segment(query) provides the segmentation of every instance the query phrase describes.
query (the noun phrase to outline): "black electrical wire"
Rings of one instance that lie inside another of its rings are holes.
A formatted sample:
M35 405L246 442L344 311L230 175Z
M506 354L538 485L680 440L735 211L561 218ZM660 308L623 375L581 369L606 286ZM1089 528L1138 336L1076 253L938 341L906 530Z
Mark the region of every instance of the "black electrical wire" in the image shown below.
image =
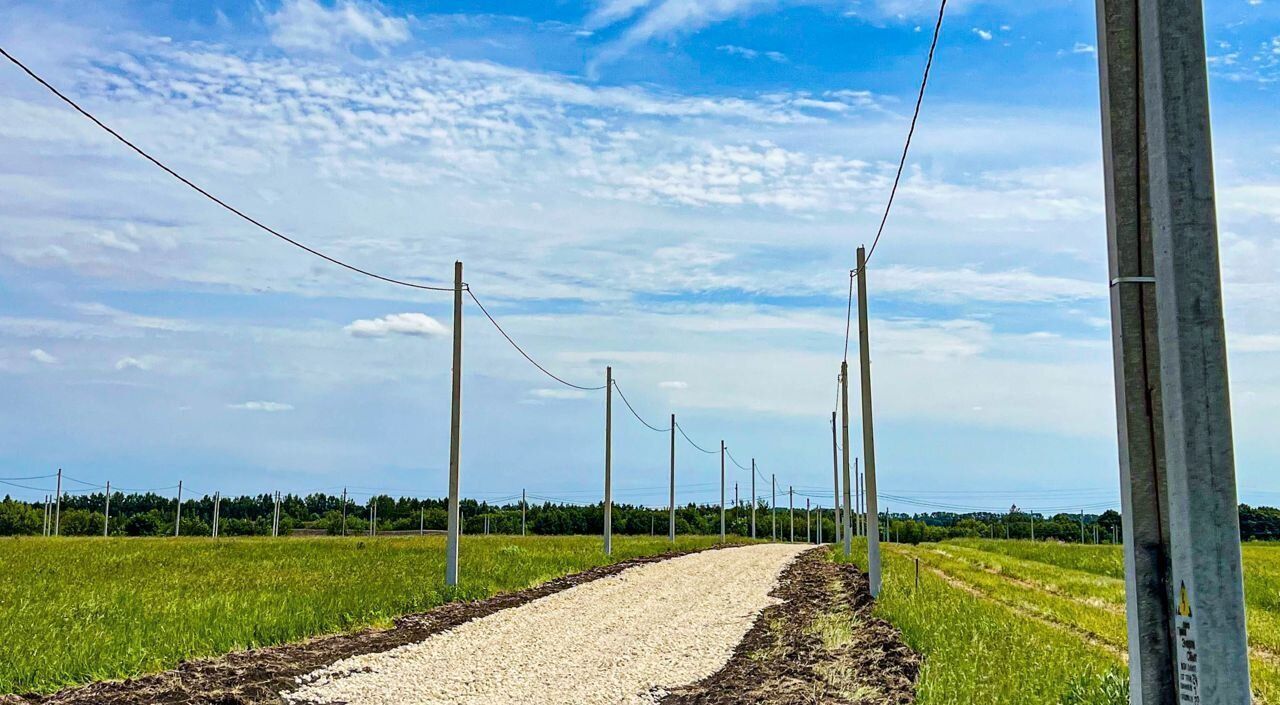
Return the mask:
M651 430L658 432L665 433L671 431L670 427L664 429L656 427L646 421L639 415L623 393L615 379L613 382L614 388L618 393L624 404L636 419Z
M82 107L1 47L0 54L72 108L133 151L212 202L258 228L292 245L326 261L362 275L396 285L422 290L441 291L454 291L453 287L434 286L410 282L378 274L345 262L302 243L268 226L209 192L130 141Z
M708 450L700 446L689 437L679 423L676 423L676 428L689 444L701 452L708 454L715 454L719 451L713 450Z
M465 290L486 317L509 343L531 364L547 376L563 385L577 390L588 391L596 391L605 389L605 385L595 386L584 386L571 383L556 375L539 363L514 341L498 323L495 319L481 303L468 285Z

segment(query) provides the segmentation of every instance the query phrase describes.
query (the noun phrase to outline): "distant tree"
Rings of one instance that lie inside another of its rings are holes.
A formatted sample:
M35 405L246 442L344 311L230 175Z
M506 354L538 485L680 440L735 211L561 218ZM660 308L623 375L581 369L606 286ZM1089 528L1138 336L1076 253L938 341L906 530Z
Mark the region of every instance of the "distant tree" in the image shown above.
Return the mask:
M23 502L15 501L6 496L0 504L0 535L34 535L42 532L44 518L42 510Z

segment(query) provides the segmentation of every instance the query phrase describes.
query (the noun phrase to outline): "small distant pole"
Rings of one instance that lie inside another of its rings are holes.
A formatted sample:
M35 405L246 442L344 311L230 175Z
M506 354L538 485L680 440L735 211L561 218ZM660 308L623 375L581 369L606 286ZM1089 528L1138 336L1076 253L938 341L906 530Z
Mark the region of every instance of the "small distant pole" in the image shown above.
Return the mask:
M739 483L735 481L734 485L735 507L736 509L740 509L739 487Z
M752 458L751 466L752 470L751 485L751 538L754 539L757 537L756 526L756 512L757 498L755 481L756 479L756 466L755 459Z
M527 507L526 490L522 488L521 503L521 535L526 536L526 513Z
M60 508L62 489L61 491L62 470L60 467L57 472L57 477L56 502L54 518L54 535L56 536L60 535Z
M375 495L374 500L373 509L373 522L372 527L373 535L376 536L378 527L378 505L377 498Z
M840 537L840 485L839 481L840 469L838 452L837 431L838 425L837 416L837 412L833 410L831 419L832 435L833 480L835 523L835 532L836 540L839 541Z
M811 529L811 516L810 499L806 497L806 506L805 510L806 514L806 543L809 543L813 541L813 537Z
M655 535L655 518L652 514L651 517L651 526L650 535L653 536Z
M181 507L182 503L182 493L183 483L180 479L178 486L177 499L177 504L175 518L175 532L174 537L180 536Z
M852 504L849 432L848 375L848 366L847 361L842 361L840 374L841 390L841 424L843 484L843 504L845 510L839 531L844 540L844 556L849 557L852 551L851 538L851 514Z
M367 536L372 537L373 535L374 510L374 506L371 499L371 503L368 511L369 521L369 525L367 529Z
M720 444L720 539L722 543L726 541L726 519L725 496L725 444L723 439Z
M920 583L920 561L917 556L915 559L915 587L918 591Z
M1084 513L1083 508L1080 512L1081 541L1081 545L1085 544L1085 534Z
M213 523L211 531L213 537L217 538L220 533L220 491L215 493L213 517Z
M44 500L44 522L42 535L46 537L50 535L51 513L51 500L50 495L46 494Z
M343 487L342 504L342 511L341 534L344 538L346 535L346 529L348 504L347 495L347 488Z
M777 510L776 503L776 474L771 473L771 540L775 541L778 539L776 523L776 514Z
M818 545L823 545L823 512L820 504L816 509L817 520L816 539Z
M420 536L425 534L425 507L420 503Z
M671 425L670 430L670 485L669 508L669 540L675 542L675 521L676 517L675 496L675 452L676 442L675 438L676 430L676 425L675 414L671 414L670 421Z
M1029 512L1031 524L1031 539L1034 543L1035 539L1035 530L1034 511Z
M111 494L110 485L110 481L106 481L105 503L104 516L104 529L103 536L107 538L108 534L110 513L110 498Z
M794 505L794 487L789 485L789 512L790 534L790 542L794 543L795 539Z

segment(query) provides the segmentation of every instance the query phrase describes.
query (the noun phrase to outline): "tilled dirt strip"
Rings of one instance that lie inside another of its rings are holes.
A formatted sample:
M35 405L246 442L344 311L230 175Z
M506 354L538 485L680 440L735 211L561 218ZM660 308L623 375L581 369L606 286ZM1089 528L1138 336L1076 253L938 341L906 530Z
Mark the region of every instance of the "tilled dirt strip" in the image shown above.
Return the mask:
M507 608L516 607L594 580L615 575L631 567L665 560L691 552L673 552L627 560L552 580L521 591L498 595L481 601L450 603L424 613L399 617L391 630L373 630L323 637L303 642L237 652L213 659L187 662L172 670L131 680L102 682L65 690L51 695L0 696L0 705L257 705L280 703L279 692L296 687L296 678L348 657L390 650L403 645L422 641L430 636Z
M908 705L915 702L915 686L922 660L902 642L900 631L872 614L873 603L865 576L855 566L827 561L824 548L808 551L785 571L773 595L784 602L764 610L723 669L695 684L675 690L660 700L661 705L798 705L816 703L859 705Z
M347 659L305 677L300 690L284 695L286 702L313 705L608 705L653 703L665 690L703 678L721 668L762 610L778 601L770 595L783 571L807 547L793 544L762 544L724 550L714 550L632 568L614 577L590 582L520 607L496 613L425 640L386 652Z

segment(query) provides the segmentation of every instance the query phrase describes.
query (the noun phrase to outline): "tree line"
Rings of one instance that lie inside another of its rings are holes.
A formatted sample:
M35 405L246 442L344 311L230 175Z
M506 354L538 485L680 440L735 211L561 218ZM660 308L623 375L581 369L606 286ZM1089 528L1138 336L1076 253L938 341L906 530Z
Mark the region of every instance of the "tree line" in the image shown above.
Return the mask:
M1021 511L1015 506L1005 513L975 512L885 513L881 523L887 539L907 543L934 542L952 538L1016 538L1076 542L1094 542L1095 533L1102 543L1120 539L1121 515L1112 509L1100 514L1044 514ZM371 510L377 518L376 531L445 530L447 500L378 495L363 503L347 498L344 515L343 496L315 493L303 496L290 494L281 497L280 533L303 529L334 534L360 535L369 531ZM177 500L152 493L130 494L116 492L111 495L110 536L173 536L177 514ZM603 530L602 504L529 503L524 511L525 531L537 535L600 534ZM271 534L275 498L270 493L253 496L227 497L220 500L220 536L263 536ZM496 504L464 498L460 504L463 534L482 533L487 525L491 533L520 534L522 513L520 502ZM63 495L58 521L61 536L101 536L106 498L104 493ZM668 529L668 510L616 503L612 510L613 533L625 535L665 535ZM0 502L0 536L41 535L46 522L44 502L22 502L7 496ZM1239 505L1242 540L1280 540L1280 509ZM677 534L719 534L720 505L690 503L676 508ZM210 536L214 497L183 499L179 534L185 536ZM807 530L805 510L800 509L795 512L796 539L817 535L819 521L825 541L834 538L835 521L831 509L810 516ZM756 510L756 536L765 538L775 529L780 539L791 537L788 508L777 508L772 524L768 507L764 502ZM751 505L745 502L726 511L726 532L738 536L751 536Z

